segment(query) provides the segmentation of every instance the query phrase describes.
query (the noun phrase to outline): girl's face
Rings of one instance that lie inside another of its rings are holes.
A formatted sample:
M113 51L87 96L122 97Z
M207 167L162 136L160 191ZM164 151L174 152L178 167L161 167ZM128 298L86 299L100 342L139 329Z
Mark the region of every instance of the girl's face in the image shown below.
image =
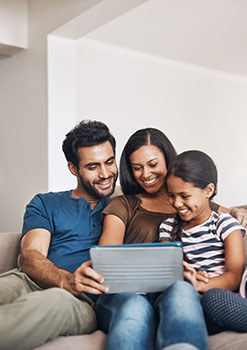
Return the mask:
M167 171L166 163L164 155L162 151L157 147L153 145L144 145L130 155L130 161L132 168L133 174L136 181L147 193L154 194L160 190L164 185L164 179L166 175Z
M167 178L167 185L169 200L170 203L177 211L182 220L188 221L194 226L201 224L207 220L211 214L211 210L209 206L209 199L214 191L214 185L210 184L204 189L196 187L190 182L185 182L180 178L172 175Z

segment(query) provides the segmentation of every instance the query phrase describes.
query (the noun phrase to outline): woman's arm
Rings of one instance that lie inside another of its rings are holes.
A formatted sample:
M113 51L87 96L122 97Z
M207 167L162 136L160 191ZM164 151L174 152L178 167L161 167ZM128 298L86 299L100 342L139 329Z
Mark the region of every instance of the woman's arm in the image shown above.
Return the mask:
M224 241L225 247L225 264L226 272L219 276L215 277L209 278L207 283L202 282L197 280L195 274L187 268L184 273L185 277L191 282L195 289L199 292L204 292L210 289L215 288L219 288L231 290L236 290L240 284L241 276L243 271L244 261L244 246L243 242L242 233L239 229L231 233Z
M124 240L125 230L125 225L123 221L117 216L112 214L109 214L104 216L103 229L102 234L98 243L100 245L114 245L123 244Z

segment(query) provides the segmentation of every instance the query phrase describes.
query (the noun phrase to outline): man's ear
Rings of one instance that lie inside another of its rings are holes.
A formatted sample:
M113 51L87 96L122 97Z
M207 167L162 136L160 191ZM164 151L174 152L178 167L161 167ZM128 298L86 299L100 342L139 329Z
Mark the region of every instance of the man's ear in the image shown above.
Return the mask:
M73 175L77 177L78 173L77 167L72 163L70 162L69 161L67 165L68 167L68 168Z
M207 197L208 198L210 198L213 194L215 190L215 185L213 183L209 183L205 189Z

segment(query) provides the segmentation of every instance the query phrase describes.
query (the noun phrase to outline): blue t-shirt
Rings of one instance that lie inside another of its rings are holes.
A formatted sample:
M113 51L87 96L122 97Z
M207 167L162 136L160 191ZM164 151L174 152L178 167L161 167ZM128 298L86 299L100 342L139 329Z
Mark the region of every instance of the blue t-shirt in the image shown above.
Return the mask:
M51 240L47 258L52 261L57 267L73 272L84 262L90 259L89 252L90 247L97 243L102 232L102 224L103 218L102 211L109 201L109 198L102 199L92 211L91 206L83 197L78 199L73 197L70 190L62 192L51 192L44 194L39 194L34 197L26 207L22 232L22 236L30 230L40 228L48 230L51 234Z

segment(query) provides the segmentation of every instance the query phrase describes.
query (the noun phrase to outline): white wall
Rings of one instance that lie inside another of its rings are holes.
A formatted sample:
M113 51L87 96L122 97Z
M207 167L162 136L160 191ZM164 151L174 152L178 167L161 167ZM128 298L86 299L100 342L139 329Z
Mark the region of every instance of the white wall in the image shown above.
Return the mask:
M72 129L76 123L76 48L76 41L57 37L49 35L48 40L48 116L49 114L48 123L48 190L57 191L64 189L72 189L76 184L75 178L71 174L66 166L66 161L62 149L62 143L68 131Z
M47 85L47 35L82 12L100 2L100 0L28 0L28 7L29 46L27 50L10 57L0 56L0 104L1 116L0 139L0 156L1 160L0 175L0 191L1 195L0 208L0 232L20 231L22 226L22 219L26 203L38 192L46 192L48 188L48 120ZM63 165L66 169L66 161Z
M147 1L148 0L118 0L117 7L115 0L106 0L98 2L97 6L93 6L79 15L55 30L48 37L48 136L48 190L57 191L74 187L76 183L75 179L64 165L64 156L61 151L61 145L66 133L75 125L77 119L77 95L76 91L77 87L77 40L99 27L103 26L107 23Z
M101 120L108 124L117 139L117 151L119 156L123 146L130 135L137 129L150 126L157 127L164 131L174 144L178 152L189 149L200 149L208 153L216 162L219 173L219 189L216 201L228 206L246 203L247 183L247 164L244 160L246 156L247 142L246 134L247 124L247 80L235 76L178 63L88 40L84 38L78 42L77 75L77 119L89 118Z
M27 48L28 29L27 8L27 0L0 0L0 45L7 45L6 52L7 54L8 50L8 46L10 46L9 50L11 51L11 47Z
M77 88L73 81L73 76L76 66L73 62L73 42L66 41L68 50L63 49L63 42L55 41L60 54L51 51L50 59L49 86L51 94L48 105L47 52L47 35L56 32L58 36L77 38L79 32L85 34L124 12L125 12L147 0L118 0L119 6L115 7L115 0L0 0L0 28L4 36L14 37L12 29L18 27L19 19L23 24L18 34L27 29L22 21L23 14L17 5L28 3L28 50L19 52L11 57L1 56L4 48L0 46L0 103L1 109L0 148L1 165L0 170L0 190L1 194L0 209L0 232L21 231L22 221L25 206L35 193L51 190L59 190L74 186L74 179L69 173L59 143L74 124L76 103L72 99L77 97L73 89ZM14 3L16 11L8 11ZM48 122L48 108L51 115ZM62 74L57 81L57 74ZM64 173L59 174L62 168ZM65 85L56 86L60 83Z

